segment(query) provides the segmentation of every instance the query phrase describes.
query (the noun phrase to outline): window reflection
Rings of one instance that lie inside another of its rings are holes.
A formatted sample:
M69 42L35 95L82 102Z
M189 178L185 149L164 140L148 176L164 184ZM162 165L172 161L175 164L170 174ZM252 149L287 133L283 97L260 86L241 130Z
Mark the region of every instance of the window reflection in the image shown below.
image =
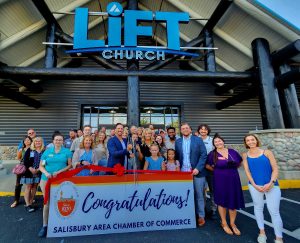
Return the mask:
M83 106L82 122L84 126L85 125L89 124L92 126L92 130L98 129L100 125L101 126L106 126L108 129L113 127L117 123L127 124L127 106L87 106ZM147 126L150 124L154 124L156 128L161 128L165 129L169 126L174 126L175 128L179 128L180 119L179 121L180 113L180 108L172 106L141 106L140 109L140 122L141 126Z

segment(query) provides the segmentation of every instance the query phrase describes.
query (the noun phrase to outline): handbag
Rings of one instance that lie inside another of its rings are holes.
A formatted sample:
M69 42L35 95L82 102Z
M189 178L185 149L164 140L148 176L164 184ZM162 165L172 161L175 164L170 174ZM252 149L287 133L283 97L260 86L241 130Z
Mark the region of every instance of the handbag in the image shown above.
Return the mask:
M13 173L17 175L21 175L25 173L26 169L25 165L21 164L18 164L13 168L12 173Z

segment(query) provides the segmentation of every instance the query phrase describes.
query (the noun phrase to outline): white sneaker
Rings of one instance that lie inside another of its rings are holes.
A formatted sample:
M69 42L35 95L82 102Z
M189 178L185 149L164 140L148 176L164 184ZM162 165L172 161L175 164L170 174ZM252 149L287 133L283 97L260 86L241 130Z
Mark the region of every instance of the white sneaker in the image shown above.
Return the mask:
M257 240L258 243L266 243L267 242L267 238L266 235L262 234L259 234Z

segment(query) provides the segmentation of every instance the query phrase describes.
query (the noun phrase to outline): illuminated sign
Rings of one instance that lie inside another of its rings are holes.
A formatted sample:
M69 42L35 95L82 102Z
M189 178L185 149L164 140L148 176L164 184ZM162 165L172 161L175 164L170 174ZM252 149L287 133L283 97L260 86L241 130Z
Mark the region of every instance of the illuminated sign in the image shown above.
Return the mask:
M100 53L104 59L117 59L158 60L164 60L166 54L182 55L187 56L198 56L198 54L180 51L180 32L179 27L180 23L189 23L189 14L185 12L159 12L132 10L124 10L121 4L116 2L112 2L107 5L108 21L108 36L107 40L93 40L88 39L88 17L89 13L87 8L76 8L75 13L74 42L73 48L75 49L67 51L67 53ZM167 40L167 47L158 47L138 46L137 44L138 36L153 36L153 31L152 26L143 26L139 25L139 21L148 22L163 22L166 24ZM124 43L122 43L122 20L124 24ZM105 43L107 41L107 46Z

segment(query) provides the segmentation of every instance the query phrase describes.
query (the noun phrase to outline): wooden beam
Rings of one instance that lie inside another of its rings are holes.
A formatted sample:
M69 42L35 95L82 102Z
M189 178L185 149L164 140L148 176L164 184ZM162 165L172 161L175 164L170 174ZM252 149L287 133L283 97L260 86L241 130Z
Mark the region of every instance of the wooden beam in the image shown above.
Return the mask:
M128 76L127 79L127 124L129 127L133 125L138 126L139 126L140 122L140 85L139 76ZM139 69L139 61L134 59L130 60L127 60L127 70L132 71L138 71ZM137 10L138 8L138 1L136 0L128 0L128 4L127 6L128 10Z
M57 27L56 28L61 30L61 28L59 24L51 12L48 6L45 2L44 0L32 0L32 1L41 14L44 18L47 23L51 25L53 24Z
M257 69L257 75L259 80L260 90L260 106L262 118L263 128L266 129L273 129L284 128L284 122L279 99L278 92L275 85L275 75L271 60L268 41L261 38L257 38L251 43L252 45L254 65Z
M258 97L258 87L254 86L253 86L249 88L249 90L243 92L229 98L216 104L216 108L219 110L221 110L229 107L242 102L256 97L257 95Z
M271 55L272 60L272 64L275 66L278 66L284 63L289 59L299 54L300 52L300 39L297 40L291 43L279 50L275 52Z
M29 79L23 78L24 77L20 77L18 78L7 78L8 80L9 81L14 83L25 87L30 91L34 92L35 93L41 93L43 92L43 88L39 85L33 82ZM8 65L4 63L0 62L0 67L7 67Z
M277 83L276 84L278 88L282 88L283 89L288 88L289 85L294 83L298 81L300 81L300 67L296 67L298 68L293 68L293 69L285 73L283 73L276 78L277 79Z
M295 85L292 83L285 88L283 89L278 88L280 100L282 108L283 116L286 128L300 128L300 111L298 99L296 90ZM286 64L280 66L279 71L282 75L289 73L292 69ZM292 81L295 78L291 77ZM300 78L299 76L297 77ZM286 83L288 82L283 82ZM299 75L299 71L298 74Z
M127 80L127 76L138 76L143 80L163 81L167 81L174 82L178 81L203 82L213 82L230 83L234 82L249 83L253 78L253 73L249 72L208 72L173 70L145 71L112 70L101 70L93 68L51 68L47 69L43 68L15 67L8 67L2 66L0 69L0 78L20 78L45 79L78 80L76 79L85 80L103 80L106 78L109 80Z
M0 85L0 95L9 99L13 100L31 107L38 108L42 107L41 106L41 103L38 101L19 92L17 92L7 87L5 87L1 82Z

